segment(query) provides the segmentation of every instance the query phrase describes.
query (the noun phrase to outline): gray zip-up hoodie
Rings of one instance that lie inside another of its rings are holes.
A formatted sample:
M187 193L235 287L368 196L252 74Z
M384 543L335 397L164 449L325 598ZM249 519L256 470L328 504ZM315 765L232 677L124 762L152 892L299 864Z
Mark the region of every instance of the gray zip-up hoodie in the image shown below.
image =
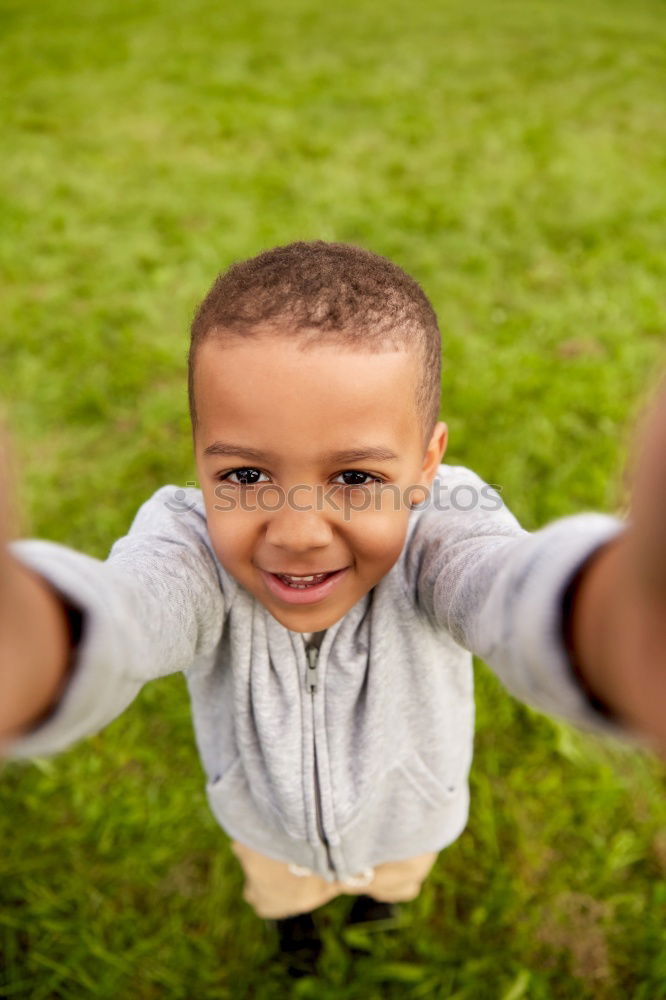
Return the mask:
M563 643L562 597L569 580L592 551L623 529L620 521L603 515L582 514L528 534L476 474L464 468L440 465L429 502L411 512L405 548L388 574L323 636L319 649L282 625L223 569L211 548L200 490L164 486L140 508L127 536L115 542L105 563L54 543L36 540L13 542L12 551L84 612L84 630L71 680L53 716L13 745L9 756L23 758L55 753L111 721L131 702L146 681L181 670L186 676L210 805L220 824L231 836L268 856L309 868L328 879L351 880L373 865L440 849L456 839L467 823L474 715L471 651L484 659L517 698L588 728L617 733L616 727L595 711L574 678Z

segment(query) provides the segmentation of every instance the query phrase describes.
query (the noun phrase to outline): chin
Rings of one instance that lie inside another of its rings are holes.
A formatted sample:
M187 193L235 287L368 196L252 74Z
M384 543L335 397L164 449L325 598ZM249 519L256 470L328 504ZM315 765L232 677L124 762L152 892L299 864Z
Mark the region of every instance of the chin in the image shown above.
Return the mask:
M345 612L336 615L320 616L313 615L310 620L299 618L284 615L268 607L269 612L278 622L291 631L299 633L310 633L325 630L334 624L343 617Z

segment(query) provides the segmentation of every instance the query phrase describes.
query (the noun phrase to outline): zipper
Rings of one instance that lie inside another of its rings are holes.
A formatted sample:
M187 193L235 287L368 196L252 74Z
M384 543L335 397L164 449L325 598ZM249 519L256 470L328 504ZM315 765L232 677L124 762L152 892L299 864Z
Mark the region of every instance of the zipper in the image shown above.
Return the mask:
M311 646L306 649L306 653L308 662L308 668L306 682L308 691L313 695L317 688L318 675L317 670L318 655L319 651L316 647Z
M306 650L308 665L306 684L311 696L314 762L314 774L316 817L319 836L325 846L328 864L333 874L337 874L332 858L329 843L324 831L321 801L321 791L318 771L315 729L314 695L317 689L318 676L317 669L319 651L315 646L310 646Z

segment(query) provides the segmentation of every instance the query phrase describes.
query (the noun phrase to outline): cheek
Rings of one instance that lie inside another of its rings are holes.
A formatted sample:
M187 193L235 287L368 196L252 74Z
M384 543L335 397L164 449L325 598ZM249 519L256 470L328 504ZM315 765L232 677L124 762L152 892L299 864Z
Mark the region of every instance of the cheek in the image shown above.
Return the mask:
M358 558L372 563L386 572L395 563L401 552L405 541L408 519L404 513L385 511L362 512L352 512L348 526L353 539L353 547Z
M236 568L238 563L246 560L251 549L251 532L246 520L242 517L235 517L231 514L214 511L212 517L208 517L208 531L214 552L219 560L226 569Z

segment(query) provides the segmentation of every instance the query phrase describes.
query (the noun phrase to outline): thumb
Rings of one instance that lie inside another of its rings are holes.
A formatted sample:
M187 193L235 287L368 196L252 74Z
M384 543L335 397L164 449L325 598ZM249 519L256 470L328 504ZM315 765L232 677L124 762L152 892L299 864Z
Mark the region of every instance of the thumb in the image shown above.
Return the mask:
M655 397L640 421L631 467L633 488L629 511L635 568L644 584L662 596L666 596L666 375L661 378Z
M5 421L0 417L0 560L4 557L7 542L19 534L19 523L18 510L13 486L16 481L16 462L11 440Z

